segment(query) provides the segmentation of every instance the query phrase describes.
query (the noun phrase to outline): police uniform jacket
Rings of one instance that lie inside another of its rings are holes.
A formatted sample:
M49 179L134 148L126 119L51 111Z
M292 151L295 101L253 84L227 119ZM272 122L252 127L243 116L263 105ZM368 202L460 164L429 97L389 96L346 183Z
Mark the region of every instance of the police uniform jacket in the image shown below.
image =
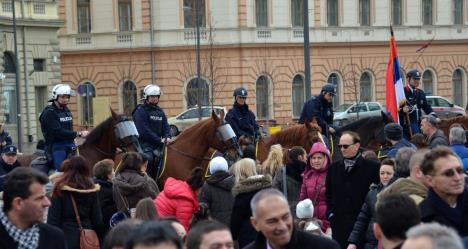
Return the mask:
M408 102L410 106L414 108L416 105L416 110L410 113L409 114L410 122L413 123L418 123L418 125L421 119L422 115L421 109L422 110L423 110L425 114L429 114L433 113L433 109L431 107L428 103L424 91L418 88L412 88L414 87L408 85L404 89L405 97ZM401 109L399 114L400 116L399 118L405 122L406 122L403 111Z
M163 110L159 106L146 103L137 107L133 114L135 125L139 134L140 140L143 144L157 145L161 143L162 139L170 135L170 131L166 116Z
M72 115L70 111L67 107L59 108L53 103L47 106L40 115L39 120L41 124L41 128L46 142L48 144L59 142L69 142L73 143L73 140L77 137L77 132L73 131L73 120Z
M334 116L332 103L328 103L324 96L320 94L321 95L311 97L310 99L305 102L303 107L299 121L300 124L304 124L306 120L307 121L311 121L315 117L318 123L322 130L322 134L328 134L328 126L333 123L333 118Z
M237 102L233 104L233 108L229 110L225 118L226 122L230 124L235 133L237 137L244 136L255 137L259 135L259 128L257 122L256 124L255 116L252 111L250 111L247 104L241 105L240 106Z

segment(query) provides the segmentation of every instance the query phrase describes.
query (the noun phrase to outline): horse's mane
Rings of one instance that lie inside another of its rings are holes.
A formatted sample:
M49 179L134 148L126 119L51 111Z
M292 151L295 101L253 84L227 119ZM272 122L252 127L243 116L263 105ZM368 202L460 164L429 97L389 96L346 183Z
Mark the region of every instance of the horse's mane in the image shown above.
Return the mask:
M275 134L271 135L270 139L268 142L269 145L276 144L294 144L302 140L306 135L307 137L307 129L305 125L301 124L297 124L295 125L282 130Z
M112 120L113 120L112 117L109 117L93 129L92 130L86 137L84 142L83 145L86 145L93 144L102 139L102 137L107 130L111 124Z
M342 132L345 131L355 131L359 128L363 126L365 124L369 125L374 124L378 124L386 120L382 120L385 119L381 116L375 116L371 117L368 117L357 120L344 126L338 129ZM391 122L391 120L389 118L385 123Z
M448 127L453 124L455 123L459 123L465 125L465 127L468 123L468 116L459 116L448 119L441 119L441 121L439 125L441 128L444 127Z
M187 128L183 131L177 136L176 140L178 140L187 136L190 134L200 134L201 129L202 130L212 122L214 122L213 121L212 117L205 119L195 123Z

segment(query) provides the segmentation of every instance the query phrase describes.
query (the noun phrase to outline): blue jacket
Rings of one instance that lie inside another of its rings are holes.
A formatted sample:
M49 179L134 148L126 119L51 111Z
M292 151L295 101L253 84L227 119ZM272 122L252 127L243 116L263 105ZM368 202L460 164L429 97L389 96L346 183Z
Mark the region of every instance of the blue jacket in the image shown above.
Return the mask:
M395 158L397 153L399 150L400 149L404 147L408 147L412 148L416 150L417 149L416 146L411 143L407 140L403 138L403 139L399 141L394 145L390 148L387 154L388 157L391 158Z
M11 172L15 168L20 166L19 162L17 161L12 165L8 165L2 160L4 159L0 159L0 192L3 191L4 183L4 182L6 179L7 174Z
M73 131L73 120L72 115L70 111L67 107L62 108L58 108L53 102L51 105L46 106L40 115L39 120L41 125L41 129L44 136L45 140L48 145L59 142L69 142L73 143L77 135L77 132Z
M162 143L161 139L170 136L170 131L166 116L163 110L159 106L146 103L137 107L133 114L133 119L136 127L139 134L139 138L142 144L147 144L151 145L155 147Z
M253 137L257 137L260 135L259 131L259 127L256 121L255 115L249 109L247 104L242 105L238 105L236 101L233 106L233 108L229 110L225 118L225 121L230 124L235 133L237 137L244 136Z
M305 102L303 107L299 121L300 124L304 124L306 120L311 121L315 117L318 123L322 130L322 134L328 135L328 128L333 122L333 118L334 116L332 103L328 103L323 96L324 95L320 95L311 97L310 99Z
M450 145L450 148L459 156L462 161L464 169L467 170L468 170L468 148L466 147L462 144L452 144L454 145Z

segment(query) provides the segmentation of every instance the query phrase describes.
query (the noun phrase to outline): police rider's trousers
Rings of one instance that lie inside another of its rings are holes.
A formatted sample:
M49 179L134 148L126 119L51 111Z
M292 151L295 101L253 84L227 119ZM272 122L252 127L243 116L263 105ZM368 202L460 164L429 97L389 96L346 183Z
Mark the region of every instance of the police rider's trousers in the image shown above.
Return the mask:
M51 150L53 162L53 165L55 170L60 171L60 167L63 161L68 157L70 153L76 149L76 145L72 142L56 142L58 143L53 143L51 146Z

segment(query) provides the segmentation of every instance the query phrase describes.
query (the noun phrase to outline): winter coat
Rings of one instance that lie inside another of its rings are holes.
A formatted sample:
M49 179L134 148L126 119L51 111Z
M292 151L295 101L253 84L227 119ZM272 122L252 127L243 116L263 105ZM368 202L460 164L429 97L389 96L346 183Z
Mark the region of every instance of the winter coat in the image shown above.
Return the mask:
M460 157L461 161L462 159L463 166L465 170L468 170L468 148L466 147L462 144L454 144L449 147Z
M447 138L441 130L437 130L432 136L427 138L427 143L429 148L432 149L438 146L448 146L448 140Z
M4 131L0 133L0 151L3 151L3 148L9 145L12 145L12 139L8 132Z
M54 226L42 223L39 223L39 243L37 249L62 249L67 248L67 246L64 235L64 232ZM9 235L2 224L0 222L0 248L5 249L11 249L18 248L18 245Z
M325 187L327 172L331 161L328 149L321 143L315 143L311 149L308 158L307 162L307 166L303 174L303 181L300 194L299 200L309 199L313 202L314 206L314 217L320 220L322 224L321 228L324 233L331 226L327 218L326 211L327 213L326 192L326 185ZM325 167L319 170L315 169L310 166L310 159L312 155L317 153L321 153L325 155L327 161Z
M13 165L10 165L6 164L4 160L1 157L0 160L0 192L4 190L3 189L4 182L8 173L9 173L15 168L19 166L20 166L20 164L17 160Z
M103 224L102 228L100 228L98 232L100 233L102 238L106 234L109 229L110 219L113 214L117 212L117 208L113 198L113 186L112 182L99 179L95 178L94 182L100 186L100 189L98 193L98 198L101 209L103 220Z
M339 245L334 241L330 239L312 234L294 229L293 229L290 241L284 248L285 249L340 249ZM251 243L242 249L268 249L267 244L266 238L262 233L258 233L256 239Z
M231 193L233 187L235 182L235 177L226 172L218 171L209 177L202 188L199 197L199 203L205 203L208 205L211 217L212 218L224 224L229 227L233 204L234 202L234 198Z
M293 217L296 217L296 206L299 201L299 196L302 183L302 177L301 175L305 169L306 163L301 161L297 160L279 169L275 176L273 180L272 186L280 191L285 194L289 204L290 209L292 213ZM286 193L284 193L285 188L284 181L284 174L286 174Z
M242 136L253 137L257 137L260 135L259 131L259 127L256 121L255 115L249 109L247 104L242 105L238 105L236 102L226 115L225 121L230 124L233 130L238 138Z
M199 205L196 192L189 186L187 182L170 177L165 182L163 190L154 201L157 210L160 217L169 217L171 216L177 218L182 225L183 225L187 232L189 231L189 227L190 221L194 213L199 210Z
M428 197L423 201L419 205L421 213L421 221L425 223L436 222L454 229L458 232L461 237L468 237L468 188L465 187L464 191L458 198L456 207L452 208L439 197L437 195L432 189L428 189ZM460 217L455 216L455 210L457 210Z
M384 187L381 183L377 185L372 185L366 197L365 201L357 218L352 231L348 239L349 244L364 245L359 248L368 249L373 249L377 248L378 242L374 235L373 226L374 221L375 223L375 205L377 201L377 196Z
M344 161L342 160L335 162L330 165L326 179L326 191L327 213L327 217L329 221L333 232L331 236L338 242L342 248L346 248L348 242L348 238L353 228L356 219L360 211L370 187L372 183L377 184L380 182L379 173L380 163L372 160L365 159L359 154L355 159L354 166L349 173L345 169Z
M328 103L322 94L312 97L304 103L302 111L300 116L299 123L303 124L307 121L312 121L312 118L316 118L317 121L322 130L322 134L329 136L328 135L328 130L329 125L333 123L333 118L334 116L332 103Z
M407 195L414 200L417 204L421 203L425 198L426 200L428 188L425 186L412 180L409 176L408 178L400 178L385 188L379 195L379 199L388 194L393 194L397 193Z
M138 202L142 199L149 197L153 199L158 195L159 191L156 182L152 179L145 173L139 171L126 169L117 174L113 180L113 198L115 202L118 211L128 211L127 209L135 208ZM128 207L126 206L128 203Z
M75 199L81 222L83 228L97 230L102 224L102 216L98 198L98 191L100 190L100 186L96 184L94 188L85 190L72 188L72 187L65 185L60 192L60 196L53 196L51 200L51 205L48 212L47 223L61 229L64 233L67 244L69 249L80 249L80 233L71 198L71 194Z
M45 139L46 144L50 145L54 143L63 142L73 143L77 135L77 132L73 131L73 119L72 115L70 111L67 107L59 108L53 103L44 108L44 109L40 115L39 120L41 125L41 129Z
M139 134L139 138L142 145L153 145L153 147L157 147L161 142L162 138L168 137L170 135L170 131L168 123L167 118L163 110L159 106L146 103L137 107L133 114L133 118L136 127Z
M250 217L253 215L250 207L250 201L256 193L263 189L271 187L271 176L267 175L256 175L240 181L233 189L232 192L235 198L231 218L231 232L234 240L238 240L240 249L255 240L256 234L256 230L252 226L250 222Z
M388 157L391 158L395 158L397 153L401 148L408 147L415 149L416 149L416 146L411 143L407 140L403 138L390 148L387 154Z

